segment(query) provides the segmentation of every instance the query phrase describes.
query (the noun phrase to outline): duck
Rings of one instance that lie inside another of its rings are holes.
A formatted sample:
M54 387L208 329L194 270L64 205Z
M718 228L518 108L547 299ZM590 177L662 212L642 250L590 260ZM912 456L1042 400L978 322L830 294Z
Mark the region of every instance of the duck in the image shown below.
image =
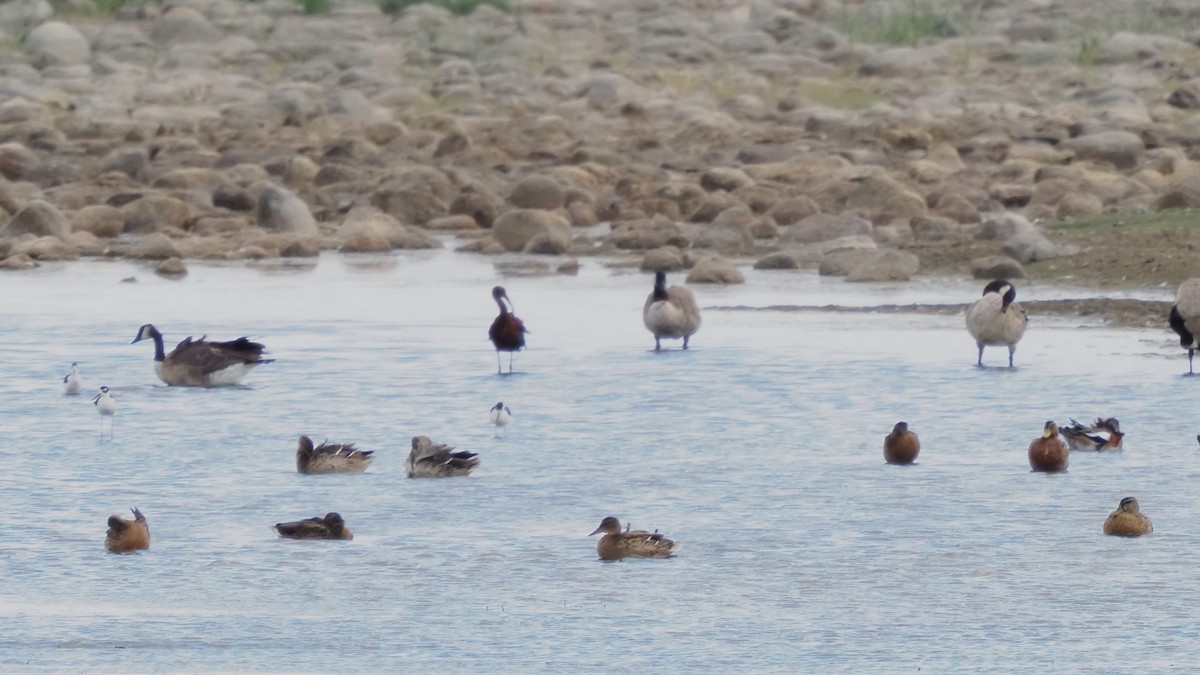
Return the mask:
M1114 418L1099 419L1091 426L1082 425L1071 417L1071 424L1059 427L1061 432L1071 450L1092 451L1113 451L1122 449L1123 434L1120 430L1118 420Z
M111 515L107 520L108 528L106 533L105 546L107 551L115 553L124 553L148 549L150 544L150 535L147 522L144 516L137 507L132 507L131 511L134 517L132 520L124 519L117 515Z
M70 371L63 379L63 386L64 394L71 395L75 395L80 392L82 384L81 374L78 366L78 362L72 362Z
M1193 358L1195 350L1200 347L1200 288L1200 278L1191 278L1184 281L1177 289L1176 300L1170 311L1168 319L1169 326L1179 335L1181 347L1188 349L1189 368L1188 375L1193 375Z
M512 418L511 410L502 402L498 402L489 410L489 418L492 424L498 427L503 427L507 425L511 422Z
M1045 422L1042 436L1031 442L1028 449L1028 459L1033 470L1041 472L1061 472L1067 470L1069 455L1069 448L1059 435L1059 428L1053 420Z
M919 437L914 432L910 431L906 422L901 421L895 424L891 433L885 437L884 446L884 453L885 461L890 464L912 464L918 456L920 449Z
M100 430L102 437L103 433L104 420L107 418L109 422L110 432L110 439L112 438L113 426L113 417L117 410L117 400L111 395L110 390L107 386L101 386L98 393L92 400L93 404L97 407L101 422Z
M522 320L515 316L511 307L512 303L503 287L497 286L492 289L492 295L499 308L499 313L492 323L489 329L489 337L495 347L497 355L498 374L502 374L500 351L506 351L510 353L509 373L512 374L512 365L513 353L525 347L525 334L529 332L526 328Z
M274 527L281 537L292 539L317 539L340 540L353 540L353 535L350 529L346 527L342 516L335 512L329 512L323 517L315 517L302 520L275 524Z
M266 346L243 337L231 341L217 342L206 341L206 335L195 341L191 336L182 341L168 354L164 354L162 334L151 323L141 326L131 345L145 339L153 339L155 346L155 371L160 380L172 386L210 387L238 385L249 372L257 366L273 362L274 359L263 358Z
M412 438L412 448L406 462L406 470L408 478L425 478L466 476L479 466L481 460L476 453L464 451L453 452L454 446L434 444L428 436L417 436Z
M656 352L661 350L661 339L683 339L682 350L688 350L689 338L698 331L701 324L700 312L692 291L684 286L666 286L666 271L658 270L655 275L655 284L643 307L643 322L647 329L654 335Z
M1021 340L1027 326L1027 317L1023 308L1014 302L1016 295L1015 287L1008 280L994 280L984 287L983 296L969 307L966 314L966 325L969 332L976 341L978 349L977 365L982 367L982 358L985 346L1007 346L1009 354L1009 368L1013 367L1013 359L1017 343Z
M330 443L326 441L315 447L312 440L307 435L300 435L296 456L297 472L304 474L341 473L360 473L366 470L373 460L374 451L365 451L357 449L352 443Z
M1107 535L1129 537L1135 537L1154 532L1151 521L1141 513L1137 499L1131 495L1121 499L1118 508L1107 517L1103 526L1103 532Z
M589 536L604 533L597 545L597 552L600 559L607 561L617 561L628 557L651 558L670 558L682 547L656 531L652 533L641 530L631 531L627 528L622 532L620 521L615 517L607 515Z

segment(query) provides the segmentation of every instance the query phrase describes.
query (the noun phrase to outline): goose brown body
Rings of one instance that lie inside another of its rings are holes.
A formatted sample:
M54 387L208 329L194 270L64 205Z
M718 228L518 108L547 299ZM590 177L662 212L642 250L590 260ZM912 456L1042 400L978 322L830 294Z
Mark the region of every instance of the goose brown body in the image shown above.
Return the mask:
M1144 515L1140 513L1140 507L1135 497L1124 497L1117 508L1107 518L1103 527L1104 534L1113 536L1136 537L1153 532L1153 527L1149 519Z
M160 380L169 385L176 386L210 387L236 385L255 367L275 361L264 357L265 346L244 337L229 341L219 342L206 341L206 335L197 340L190 336L182 341L169 353L164 353L163 336L152 324L144 324L132 343L151 338L155 345L155 371Z
M462 451L454 452L454 446L435 444L426 436L417 436L412 438L412 446L406 462L406 470L408 478L428 478L466 476L479 466L481 460L476 453Z
M600 559L608 561L619 560L630 557L651 558L665 558L673 556L679 549L680 545L657 532L621 530L620 521L611 515L603 519L600 524L589 536L604 532L597 544L597 553Z
M1067 470L1069 458L1069 448L1059 435L1058 425L1052 421L1047 421L1044 426L1043 435L1030 443L1028 450L1029 463L1034 471L1045 472L1061 472Z
M503 372L500 365L499 352L505 351L510 353L510 365L509 372L512 373L512 353L520 350L525 347L525 335L528 331L521 320L515 315L510 307L511 301L503 287L495 286L492 292L493 297L499 308L499 313L492 323L489 329L489 338L497 351L498 372Z
M107 552L122 553L148 549L150 544L150 535L146 519L135 506L131 511L134 515L134 519L124 519L117 515L113 515L108 518L105 545Z
M1083 425L1071 418L1071 424L1059 428L1071 451L1114 451L1122 449L1124 434L1120 431L1118 419L1113 418L1097 419L1093 425Z
M345 525L343 518L337 512L329 512L323 517L317 517L296 521L281 523L276 523L274 527L281 537L295 539L353 540L353 534Z
M969 307L966 314L966 325L969 332L976 341L978 349L977 365L982 366L982 358L985 346L1007 346L1009 355L1009 366L1013 367L1013 358L1017 344L1023 336L1027 323L1026 313L1020 305L1015 303L1016 291L1012 284L1005 280L995 280L985 286L982 297Z
M898 422L889 435L885 437L884 446L884 455L886 463L895 464L910 464L916 460L920 450L920 443L918 435L909 430L906 422Z
M351 443L332 443L324 442L316 447L308 436L300 436L296 455L297 471L304 474L335 473L353 473L365 471L374 459L372 451L359 450Z
M658 270L655 279L655 285L645 302L643 310L643 320L646 327L655 337L655 351L661 350L661 339L683 339L682 349L687 349L690 336L697 332L701 324L699 308L691 290L682 286L666 287L666 273Z

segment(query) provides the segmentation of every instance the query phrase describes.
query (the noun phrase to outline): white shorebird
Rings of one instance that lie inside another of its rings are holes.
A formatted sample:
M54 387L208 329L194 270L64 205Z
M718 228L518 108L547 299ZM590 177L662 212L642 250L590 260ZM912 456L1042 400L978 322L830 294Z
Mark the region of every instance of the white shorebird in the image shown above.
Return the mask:
M492 424L496 426L498 430L511 422L512 418L511 410L501 402L499 402L489 410L489 418Z
M63 379L63 385L64 393L72 395L78 394L81 388L82 382L81 374L79 370L77 362L71 362L71 371Z
M100 393L93 398L93 404L97 406L101 419L101 439L103 435L104 418L108 418L110 431L109 438L112 439L113 433L112 421L117 409L117 403L115 398L110 393L108 386L100 386Z

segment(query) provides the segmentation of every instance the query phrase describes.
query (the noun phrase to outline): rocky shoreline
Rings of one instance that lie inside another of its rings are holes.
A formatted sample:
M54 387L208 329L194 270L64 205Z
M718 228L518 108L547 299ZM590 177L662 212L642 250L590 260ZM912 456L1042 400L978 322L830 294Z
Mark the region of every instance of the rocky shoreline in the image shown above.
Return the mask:
M0 7L0 27L21 39L0 61L0 268L21 271L45 261L101 256L146 260L165 275L185 275L188 261L311 257L326 249L354 253L451 246L478 256L522 252L549 273L570 273L588 255L651 269L687 270L690 283L740 283L746 260L759 269L813 269L853 281L904 281L918 274L1070 280L1088 286L1161 287L1200 273L1189 209L1200 208L1200 10L1186 3L1116 3L1106 25L1089 2L1061 0L981 4L967 17L959 4L739 0L514 0L507 12L485 4L460 17L435 4L412 5L389 15L370 2L337 2L328 13L307 15L291 0L122 4L104 16L51 6L43 0L13 0ZM910 39L866 39L867 26L926 26ZM1138 226L1081 229L1073 225L1113 214L1138 219ZM1164 34L1135 33L1122 27L1130 16Z

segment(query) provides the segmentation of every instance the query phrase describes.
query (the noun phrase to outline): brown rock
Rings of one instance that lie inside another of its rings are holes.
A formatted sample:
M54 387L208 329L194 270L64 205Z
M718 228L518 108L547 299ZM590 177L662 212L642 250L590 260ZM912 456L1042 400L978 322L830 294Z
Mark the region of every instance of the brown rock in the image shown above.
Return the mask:
M753 268L757 270L772 270L795 269L799 267L799 263L790 253L783 251L777 251L764 256L755 262Z
M672 246L667 246L647 251L640 262L640 269L644 271L675 271L684 269L684 260L681 250Z
M119 209L106 205L90 205L71 214L72 230L79 232L88 232L98 237L109 238L114 238L120 235L124 226L124 216Z
M41 166L42 162L36 153L20 143L14 142L0 144L0 174L10 180L22 180L26 179Z
M852 214L833 215L821 213L817 213L799 221L781 234L780 239L782 243L799 243L803 244L821 242L847 236L864 235L870 235L874 229L871 223Z
M972 202L960 195L951 193L946 193L937 202L934 210L936 215L947 217L961 224L976 223L980 222L981 216L979 211Z
M880 252L872 249L837 249L827 253L821 258L818 268L819 276L846 276L864 261Z
M260 191L256 205L256 220L259 226L265 229L277 232L288 232L304 236L312 236L317 234L318 230L317 224L307 204L291 191L274 185L267 185Z
M497 214L496 206L483 194L472 191L463 191L452 201L449 207L449 213L456 215L461 214L471 216L481 228L491 228Z
M723 212L741 203L723 190L706 194L686 220L696 223L710 222Z
M500 214L493 225L493 236L509 251L522 251L540 233L548 236L538 243L540 247L560 248L562 252L569 249L571 241L570 224L563 217L548 211L532 209L517 209ZM547 243L546 239L557 239L556 243Z
M480 229L478 222L472 217L466 214L457 214L434 219L425 224L425 229L437 231L476 231Z
M11 254L24 254L36 260L43 261L72 260L77 258L77 254L74 248L70 246L63 240L53 236L41 236L43 237L23 238L16 242L12 249Z
M41 265L26 254L15 254L7 257L0 261L0 269L11 270L26 270L35 268Z
M16 213L13 217L0 231L0 236L9 237L27 233L39 236L51 236L63 239L70 231L70 227L66 218L56 207L42 200L31 200L26 206Z
M995 255L975 258L970 261L970 267L972 275L975 279L1004 279L1025 278L1024 269L1020 262L1007 256Z
M309 237L296 237L282 247L280 251L280 257L297 258L302 258L317 257L320 252L320 247L315 238Z
M240 212L249 212L255 209L256 203L249 191L242 187L228 182L221 182L212 191L212 202L214 206Z
M528 209L539 209L551 211L562 207L564 203L564 196L563 189L557 180L547 176L538 174L533 174L523 178L518 182L509 196L509 202L519 208Z
M743 187L753 185L754 181L741 169L729 167L714 167L704 172L700 179L700 186L705 190L711 192L720 190L731 192Z
M766 215L772 219L778 226L783 227L789 226L809 216L819 213L820 209L812 199L803 196L786 198L778 202L767 211Z
M570 222L573 227L588 227L597 224L599 221L592 204L582 201L573 201L567 205L566 209L569 217Z
M731 284L744 283L744 277L731 262L721 256L710 256L700 260L693 266L686 279L687 283L708 283Z
M170 278L180 278L187 275L188 271L183 261L177 257L172 257L161 261L156 267L155 271L158 275Z
M908 252L888 249L876 251L873 255L862 261L852 269L846 279L849 282L871 282L908 281L919 269L919 259L913 254Z
M164 231L170 229L183 229L185 223L191 215L191 209L185 202L165 195L149 194L121 206L124 221L123 232L138 234Z
M151 233L144 237L128 251L127 256L131 258L162 260L174 257L178 258L182 255L172 240L162 233Z
M683 234L678 225L669 219L660 216L650 219L627 220L615 225L607 240L611 244L619 249L634 250L648 250L670 245L683 249L689 246L691 242Z
M1101 214L1104 210L1103 203L1099 197L1093 194L1078 192L1072 192L1064 196L1057 204L1055 215L1057 219L1062 221L1089 217Z
M953 219L934 215L915 217L911 222L911 229L914 240L922 242L931 242L951 240L958 238L962 229L960 224Z

